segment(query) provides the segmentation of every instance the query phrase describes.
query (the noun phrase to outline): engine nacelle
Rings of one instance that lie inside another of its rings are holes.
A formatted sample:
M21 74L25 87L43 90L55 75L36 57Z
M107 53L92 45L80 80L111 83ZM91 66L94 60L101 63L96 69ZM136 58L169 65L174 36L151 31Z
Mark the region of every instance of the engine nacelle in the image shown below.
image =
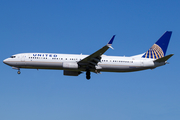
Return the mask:
M69 76L77 76L83 72L77 71L70 71L64 70L64 75Z
M63 64L63 68L72 69L77 69L78 68L78 64L74 62L75 63L64 62Z

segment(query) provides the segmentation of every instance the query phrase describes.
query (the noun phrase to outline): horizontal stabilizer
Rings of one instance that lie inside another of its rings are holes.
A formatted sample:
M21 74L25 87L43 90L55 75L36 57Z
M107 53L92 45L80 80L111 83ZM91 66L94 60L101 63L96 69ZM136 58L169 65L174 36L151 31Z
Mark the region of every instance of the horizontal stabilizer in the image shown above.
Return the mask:
M166 56L155 60L154 62L164 62L168 60L168 59L174 55L175 54L171 54Z

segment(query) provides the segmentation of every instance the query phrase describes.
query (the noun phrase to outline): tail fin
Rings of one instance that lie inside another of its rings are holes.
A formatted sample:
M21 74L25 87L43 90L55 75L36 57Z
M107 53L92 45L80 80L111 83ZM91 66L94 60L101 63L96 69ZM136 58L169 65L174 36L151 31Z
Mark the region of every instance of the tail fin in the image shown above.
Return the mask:
M164 57L166 54L167 49L169 42L172 32L173 31L166 31L159 39L142 57L145 58L158 59Z

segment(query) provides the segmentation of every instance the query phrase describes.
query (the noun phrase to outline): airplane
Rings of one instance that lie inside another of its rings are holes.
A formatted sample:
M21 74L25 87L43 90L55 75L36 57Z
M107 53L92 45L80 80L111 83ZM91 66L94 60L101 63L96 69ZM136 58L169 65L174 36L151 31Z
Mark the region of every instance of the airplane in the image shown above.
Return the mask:
M16 73L21 74L20 70L21 68L32 69L48 69L63 70L63 74L67 76L77 76L84 72L86 72L86 78L88 81L91 77L91 72L97 73L97 74L101 72L130 72L144 70L149 69L153 69L157 67L162 66L168 63L167 60L175 54L172 54L165 56L169 42L172 32L173 31L166 31L150 49L146 52L142 54L132 56L128 57L123 56L108 56L103 54L110 48L111 48L113 49L112 44L115 37L115 35L111 38L109 42L103 47L90 55L74 54L67 54L45 53L22 53L13 55L9 58L3 60L3 64L4 63L10 66L14 69L16 69L19 71Z

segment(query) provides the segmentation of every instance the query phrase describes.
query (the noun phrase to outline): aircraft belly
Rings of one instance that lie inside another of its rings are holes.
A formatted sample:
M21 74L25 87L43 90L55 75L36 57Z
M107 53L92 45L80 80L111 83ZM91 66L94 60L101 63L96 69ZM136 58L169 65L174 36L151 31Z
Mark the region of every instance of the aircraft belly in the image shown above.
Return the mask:
M27 61L26 60L25 65L19 65L20 67L24 68L28 68L43 69L61 69L62 67L62 62L52 62L38 61Z
M121 65L117 64L119 65L116 64L114 65L99 65L103 68L102 69L101 71L116 72L129 72L141 70L144 68L140 66L125 65Z

